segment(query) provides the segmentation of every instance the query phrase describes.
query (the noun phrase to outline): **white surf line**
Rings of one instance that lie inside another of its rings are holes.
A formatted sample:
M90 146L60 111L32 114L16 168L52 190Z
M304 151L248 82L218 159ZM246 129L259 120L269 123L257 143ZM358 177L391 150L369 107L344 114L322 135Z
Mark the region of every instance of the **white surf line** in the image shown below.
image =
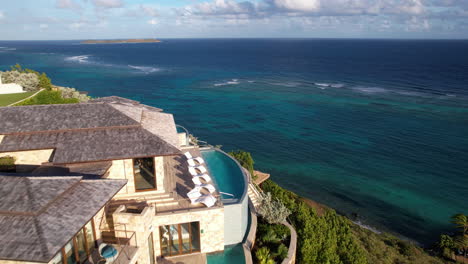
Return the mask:
M19 101L13 103L9 105L7 105L7 107L10 106L12 106L26 100L31 98L38 94L40 92L44 90L45 89L41 89L32 95Z

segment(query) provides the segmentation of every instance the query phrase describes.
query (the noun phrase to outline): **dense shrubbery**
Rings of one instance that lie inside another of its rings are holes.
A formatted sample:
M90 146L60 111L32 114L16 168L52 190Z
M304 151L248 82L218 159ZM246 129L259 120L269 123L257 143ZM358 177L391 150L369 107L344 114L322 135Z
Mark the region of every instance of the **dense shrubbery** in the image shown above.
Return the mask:
M61 91L62 95L63 98L67 99L71 98L75 98L79 100L79 102L86 102L90 100L90 97L85 94L83 94L78 91L74 88L65 87L61 87L57 86L56 88Z
M273 199L270 193L262 194L259 202L259 206L257 210L260 215L270 224L277 224L285 222L287 217L292 213L279 199Z
M3 156L1 157L0 158L0 171L4 172L8 172L16 170L15 169L15 163L16 159L14 157L10 156Z
M457 214L451 217L451 221L455 226L456 229L453 235L442 234L440 237L440 241L436 244L436 248L438 251L440 256L446 259L453 260L458 258L462 259L464 255L468 259L468 216L463 214Z
M6 72L2 72L1 74L2 82L5 83L15 83L21 85L25 91L35 91L39 89L39 79L37 75L33 73L23 73L16 71L8 71Z
M281 224L270 224L266 222L260 218L257 228L256 237L255 247L253 252L255 257L257 261L256 263L281 263L281 261L287 257L290 238L290 232L289 228Z
M40 73L34 70L23 68L21 65L17 64L10 69L12 70L1 73L1 77L4 83L16 83L22 86L25 91L37 91L44 88L46 90L41 92L34 97L17 104L18 105L54 104L63 104L85 102L89 101L90 97L85 94L81 94L80 92L73 88L55 86L53 87L52 83L45 73Z
M298 235L297 262L310 264L319 263L367 263L363 250L356 242L350 228L350 222L345 218L338 215L332 210L327 211L323 216L318 216L313 209L306 204L295 194L289 191L283 189L271 181L268 180L261 185L264 191L272 193L273 197L281 200L292 213L289 218L296 230Z
M31 98L16 104L17 106L28 105L34 105L53 104L62 104L79 103L79 100L75 98L63 98L61 92L59 91L52 91L44 90L39 93L35 96Z
M274 198L278 198L290 209L292 213L289 217L298 234L297 263L345 263L343 264L354 263L385 264L403 263L426 264L441 264L443 262L437 258L430 256L420 248L410 243L397 238L388 234L377 234L361 227L353 223L345 217L337 214L332 209L327 209L322 216L318 216L313 208L309 207L299 196L282 188L270 180L266 180L261 186L264 191L271 192Z
M14 65L16 66L12 66L10 71L4 72L1 74L3 83L15 83L21 85L25 91L36 91L42 89L51 90L52 86L50 78L49 79L45 73L40 73L36 71L30 69L22 68L22 66L18 64Z
M235 158L240 164L243 167L247 169L252 176L254 178L255 178L254 169L254 162L250 153L242 150L238 150L230 152L228 154Z

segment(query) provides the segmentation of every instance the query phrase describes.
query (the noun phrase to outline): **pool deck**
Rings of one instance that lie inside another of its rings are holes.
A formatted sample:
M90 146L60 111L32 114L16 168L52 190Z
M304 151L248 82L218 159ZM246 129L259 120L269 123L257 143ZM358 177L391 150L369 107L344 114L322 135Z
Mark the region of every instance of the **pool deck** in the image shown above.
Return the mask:
M183 155L179 155L175 156L168 156L164 157L165 187L166 193L169 193L175 202L162 205L156 207L156 213L170 213L183 210L202 209L207 209L207 207L202 204L192 205L186 194L195 187L194 183L192 181L192 177L188 170L188 165L186 157ZM194 158L202 156L198 147L189 148L183 150L186 152L190 152ZM219 198L218 201L212 208L218 208L223 206ZM214 193L215 197L219 197L218 191Z

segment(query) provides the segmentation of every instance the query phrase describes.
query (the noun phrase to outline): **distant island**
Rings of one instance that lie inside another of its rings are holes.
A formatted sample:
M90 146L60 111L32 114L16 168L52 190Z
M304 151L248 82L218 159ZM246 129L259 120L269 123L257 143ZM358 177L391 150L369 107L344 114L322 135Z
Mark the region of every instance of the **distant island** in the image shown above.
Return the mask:
M155 39L124 39L122 40L86 40L81 42L81 44L114 44L133 43L158 43L162 41Z

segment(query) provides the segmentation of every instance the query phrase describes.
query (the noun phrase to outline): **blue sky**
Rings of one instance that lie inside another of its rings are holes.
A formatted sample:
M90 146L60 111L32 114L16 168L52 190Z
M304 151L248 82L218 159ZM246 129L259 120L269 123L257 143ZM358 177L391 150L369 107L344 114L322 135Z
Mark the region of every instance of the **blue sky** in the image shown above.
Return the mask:
M468 38L468 0L241 0L72 0L21 0L19 1L2 1L0 8L0 39L5 40L94 39L133 38L201 38L224 37L285 37L308 38Z

